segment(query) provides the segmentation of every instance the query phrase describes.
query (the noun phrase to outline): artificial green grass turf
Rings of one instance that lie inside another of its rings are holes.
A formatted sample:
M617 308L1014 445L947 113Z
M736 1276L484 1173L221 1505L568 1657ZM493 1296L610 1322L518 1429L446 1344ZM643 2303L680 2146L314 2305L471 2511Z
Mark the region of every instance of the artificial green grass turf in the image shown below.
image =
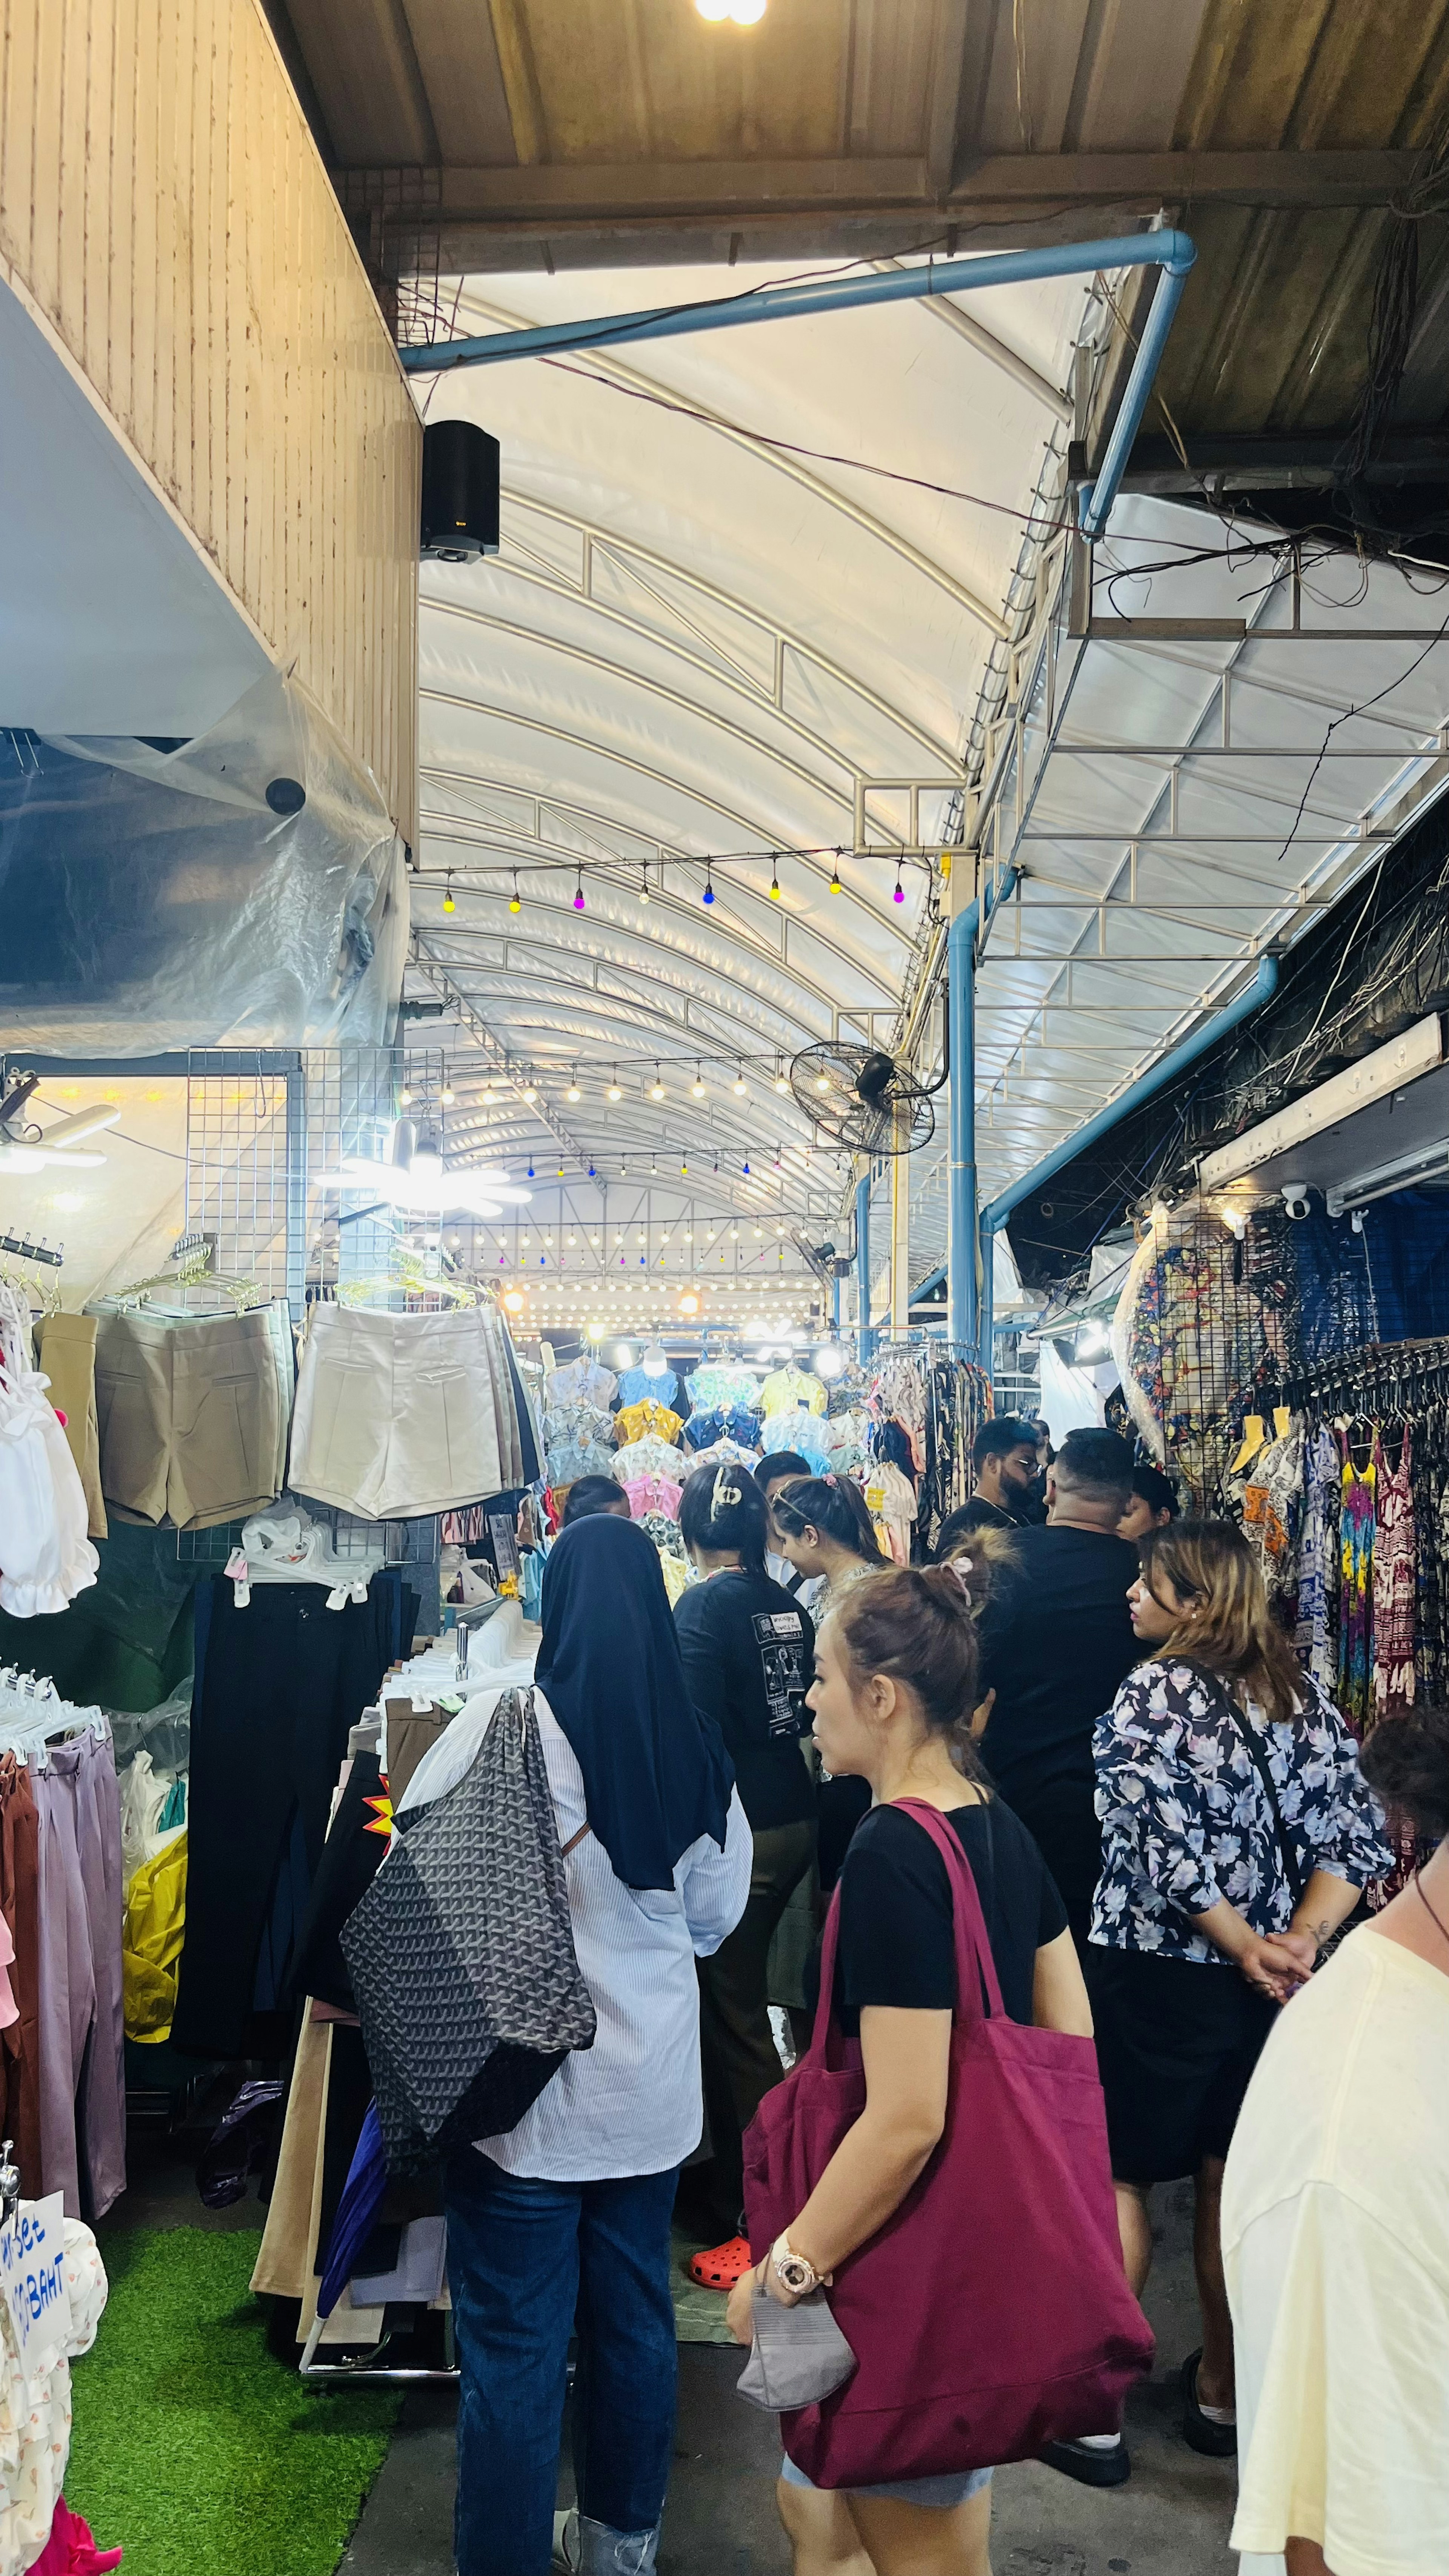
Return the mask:
M110 2232L102 2243L111 2293L94 2349L72 2365L74 2432L65 2495L105 2548L125 2547L123 2576L332 2576L384 2455L400 2399L387 2389L312 2389L267 2351L263 2308L247 2290L260 2242L257 2232Z

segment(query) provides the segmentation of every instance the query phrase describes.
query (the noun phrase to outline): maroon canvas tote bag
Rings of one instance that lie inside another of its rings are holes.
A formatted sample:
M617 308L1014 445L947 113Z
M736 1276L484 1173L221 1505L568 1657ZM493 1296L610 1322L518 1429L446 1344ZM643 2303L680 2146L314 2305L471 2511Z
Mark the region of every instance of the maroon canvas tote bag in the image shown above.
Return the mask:
M889 2222L837 2270L829 2304L859 2363L854 2377L824 2402L781 2417L788 2457L820 2488L854 2487L984 2468L1037 2455L1048 2440L1116 2430L1126 2389L1152 2362L1154 2339L1125 2279L1112 2190L1103 2098L1092 2040L1015 2024L1005 2012L974 1879L955 1832L936 1808L904 1799L897 1810L912 1816L940 1850L952 1886L957 1982L945 2132L928 2165ZM842 2039L832 2010L840 1896L837 1888L824 1932L820 1998L810 2050L764 2099L746 2137L745 2200L752 2252L757 2262L795 2218L866 2099L860 2047Z

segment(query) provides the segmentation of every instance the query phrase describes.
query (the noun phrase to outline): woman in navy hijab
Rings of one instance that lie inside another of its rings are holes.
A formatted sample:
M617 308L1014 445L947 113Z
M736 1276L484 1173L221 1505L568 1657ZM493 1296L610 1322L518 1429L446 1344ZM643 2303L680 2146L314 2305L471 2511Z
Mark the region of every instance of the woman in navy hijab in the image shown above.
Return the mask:
M696 1955L711 1955L742 1916L750 1885L751 1839L719 1730L693 1706L655 1547L635 1524L601 1513L564 1529L547 1562L534 1699L564 1862L576 1955L598 2015L593 2047L570 2055L517 2125L450 2158L446 2187L449 2273L461 2367L456 2544L458 2576L547 2576L551 2561L592 2576L646 2576L653 2567L675 2428L676 2342L671 2287L670 2222L679 2166L699 2142L702 2120ZM578 2333L572 2425L578 2506L556 2526L553 2512L568 2346ZM477 1740L470 1710L453 1723Z

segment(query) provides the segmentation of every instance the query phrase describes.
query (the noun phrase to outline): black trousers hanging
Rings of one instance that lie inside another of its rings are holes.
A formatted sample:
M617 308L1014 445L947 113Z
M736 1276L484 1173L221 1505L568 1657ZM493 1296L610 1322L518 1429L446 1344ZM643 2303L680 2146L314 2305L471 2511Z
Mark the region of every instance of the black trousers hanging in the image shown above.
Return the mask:
M259 1946L295 1817L300 1820L310 1878L316 1875L350 1728L376 1697L393 1655L395 1605L375 1580L366 1601L331 1611L320 1586L257 1584L248 1607L237 1609L231 1582L214 1577L204 1668L192 1719L187 1916L172 2044L184 2053L213 2058L246 2056Z

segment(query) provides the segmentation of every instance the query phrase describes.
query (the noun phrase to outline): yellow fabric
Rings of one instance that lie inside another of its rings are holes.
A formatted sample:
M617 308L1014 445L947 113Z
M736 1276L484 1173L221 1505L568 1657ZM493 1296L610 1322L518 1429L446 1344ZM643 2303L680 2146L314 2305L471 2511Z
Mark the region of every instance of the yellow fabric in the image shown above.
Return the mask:
M170 2037L177 1992L177 1966L184 1941L188 1835L185 1828L134 1872L125 1901L122 1956L124 2029L128 2039L157 2045Z
M1240 2496L1232 2536L1245 2576L1280 2576L1288 2536L1317 2541L1337 2576L1445 2576L1449 2554L1449 1976L1368 1928L1360 1929L1282 2013L1253 2078L1229 2153L1222 2211L1223 2252L1235 2332Z
M671 1409L651 1399L646 1399L620 1410L616 1417L618 1445L622 1447L640 1438L653 1435L672 1445L677 1444L683 1427L682 1419Z
M820 1378L805 1373L791 1364L768 1375L760 1388L759 1406L766 1421L774 1415L803 1405L814 1414L825 1414L828 1399L826 1388Z
M658 1552L668 1602L672 1608L688 1587L689 1581L688 1569L683 1559L661 1548Z

